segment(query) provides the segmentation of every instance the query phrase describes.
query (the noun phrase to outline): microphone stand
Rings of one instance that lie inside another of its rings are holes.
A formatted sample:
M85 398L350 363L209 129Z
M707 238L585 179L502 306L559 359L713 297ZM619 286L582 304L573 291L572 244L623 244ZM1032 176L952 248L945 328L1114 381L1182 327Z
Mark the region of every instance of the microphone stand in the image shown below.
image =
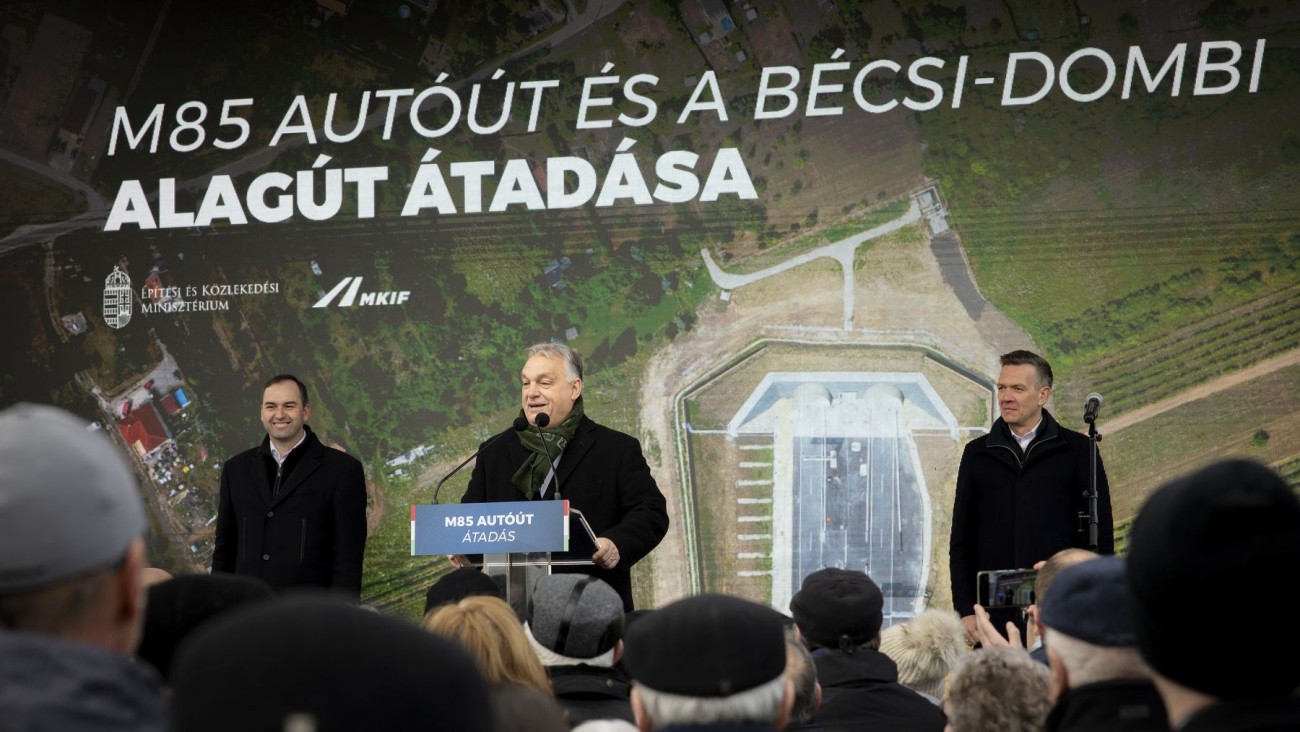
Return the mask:
M545 437L542 433L542 429L548 425L550 420L549 415L542 411L535 418L535 424L547 458L550 469L550 475L553 479L554 484L553 491L553 500L560 500L558 470L556 466ZM545 483L541 488L545 489Z
M1099 540L1098 477L1099 442L1101 441L1101 435L1096 431L1095 420L1089 420L1088 424L1089 428L1088 434L1090 445L1090 465L1089 488L1085 494L1088 504L1088 549L1094 552L1098 551Z

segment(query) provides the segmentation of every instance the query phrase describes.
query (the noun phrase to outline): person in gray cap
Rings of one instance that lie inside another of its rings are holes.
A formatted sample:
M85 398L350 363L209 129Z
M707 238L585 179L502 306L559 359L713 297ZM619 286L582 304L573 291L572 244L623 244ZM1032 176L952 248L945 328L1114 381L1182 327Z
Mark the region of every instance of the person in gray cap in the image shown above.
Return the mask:
M791 601L790 607L799 636L812 652L824 698L815 720L827 730L887 729L899 732L940 732L944 727L944 718L938 707L916 692L899 684L896 663L879 651L884 597L877 585L865 573L828 567L808 575Z
M539 577L528 604L525 630L547 673L558 702L566 709L571 727L592 719L622 719L634 722L630 701L630 682L615 666L621 658L623 650L622 636L625 622L622 600L614 589L601 580L585 575L564 574Z
M715 594L704 594L677 601L642 618L628 628L624 663L633 681L632 704L638 728L643 731L687 729L697 732L728 730L777 730L785 726L794 697L792 684L785 673L786 657L783 617L774 610L739 598Z
M1138 652L1130 612L1124 560L1113 557L1094 558L1066 568L1056 576L1039 610L1039 620L1043 626L1050 671L1049 698L1053 705L1045 724L1045 732L1158 732L1168 729L1164 704L1150 678L1150 671Z
M0 413L0 729L45 729L73 732L95 730L145 731L166 729L166 710L153 669L132 659L140 639L146 601L141 577L144 568L146 519L135 478L121 456L104 436L87 431L87 423L51 406L19 405Z
M1300 576L1300 498L1277 473L1254 461L1233 460L1217 463L1162 487L1149 498L1134 522L1130 533L1127 575L1136 640L1167 709L1170 726L1183 732L1300 731L1300 662L1300 627L1284 614L1296 606L1296 581ZM1209 632L1220 618L1246 602L1265 598L1265 612L1256 637ZM1243 587L1254 594L1242 596Z

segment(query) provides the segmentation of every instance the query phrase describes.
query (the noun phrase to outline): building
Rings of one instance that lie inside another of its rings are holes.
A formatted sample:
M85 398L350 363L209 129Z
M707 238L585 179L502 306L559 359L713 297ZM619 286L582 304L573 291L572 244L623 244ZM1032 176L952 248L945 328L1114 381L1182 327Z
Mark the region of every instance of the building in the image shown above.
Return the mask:
M149 400L135 409L117 424L119 431L128 447L134 450L139 457L145 458L170 440L172 435L164 424L153 401Z

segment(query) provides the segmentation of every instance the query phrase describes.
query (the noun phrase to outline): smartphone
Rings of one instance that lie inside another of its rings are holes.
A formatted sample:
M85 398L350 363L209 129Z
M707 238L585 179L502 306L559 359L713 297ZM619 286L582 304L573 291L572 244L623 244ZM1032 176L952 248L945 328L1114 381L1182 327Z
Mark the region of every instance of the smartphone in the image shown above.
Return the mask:
M977 593L978 603L986 608L1022 608L1035 603L1034 590L1037 571L1032 569L1009 569L1005 570L982 571L977 574Z

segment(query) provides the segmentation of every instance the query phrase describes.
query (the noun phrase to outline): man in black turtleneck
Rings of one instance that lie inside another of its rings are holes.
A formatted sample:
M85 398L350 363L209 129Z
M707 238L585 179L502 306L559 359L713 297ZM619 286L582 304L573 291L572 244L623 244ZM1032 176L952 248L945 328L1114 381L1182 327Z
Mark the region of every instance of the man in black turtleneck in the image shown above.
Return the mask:
M277 590L300 586L327 587L355 599L360 595L362 563L366 536L366 492L362 463L342 451L323 445L306 423L311 413L306 386L295 376L284 374L269 379L262 394L261 419L268 435L260 445L229 459L223 467L212 570L259 577Z

